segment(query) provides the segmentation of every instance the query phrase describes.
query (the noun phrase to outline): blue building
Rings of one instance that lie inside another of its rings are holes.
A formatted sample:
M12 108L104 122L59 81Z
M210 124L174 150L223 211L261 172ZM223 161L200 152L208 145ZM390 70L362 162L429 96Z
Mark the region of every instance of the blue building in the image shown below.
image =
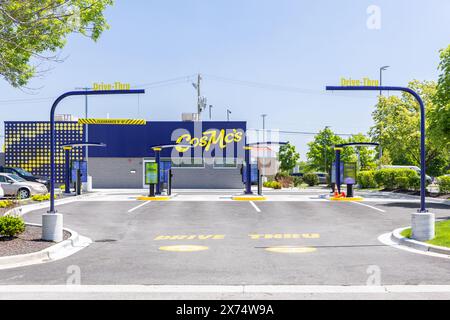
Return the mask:
M107 144L105 148L89 147L88 154L88 171L93 181L93 188L144 188L144 163L155 161L155 154L151 147L169 145L174 147L163 149L161 155L163 161L170 161L173 167L173 188L243 188L241 170L244 157L246 123L233 121L227 122L218 122L169 121L165 122L148 122L144 125L89 125L89 141ZM50 126L48 122L5 122L5 166L19 167L34 174L46 176L50 176ZM62 145L86 141L86 126L75 122L56 122L56 178L58 183L63 183L65 174L65 161ZM71 152L71 160L86 160L84 148L74 148Z

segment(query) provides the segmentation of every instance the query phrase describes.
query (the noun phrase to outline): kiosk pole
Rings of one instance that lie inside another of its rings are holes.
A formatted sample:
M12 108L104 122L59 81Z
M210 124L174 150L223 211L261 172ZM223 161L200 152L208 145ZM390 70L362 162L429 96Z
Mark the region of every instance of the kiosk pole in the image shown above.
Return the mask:
M161 155L160 155L162 148L156 148L152 149L155 151L155 159L157 166L157 178L156 191L156 195L161 195L161 190L160 173L160 169Z
M171 196L172 192L172 169L170 169L168 173L168 195Z
M261 196L263 195L262 188L262 184L263 176L258 168L258 195Z
M70 152L72 148L73 147L64 147L65 155L65 194L70 194L70 173L71 175L70 168Z
M251 147L247 147L249 146L245 147L245 152L246 172L245 171L246 178L246 183L245 194L248 195L252 195L253 193L251 189L252 182L251 181L251 163L250 165L251 160L250 153Z
M335 148L336 154L336 183L339 195L340 193L341 195L341 183L342 183L340 178L341 176L341 164L340 166L341 160L341 154L342 148Z

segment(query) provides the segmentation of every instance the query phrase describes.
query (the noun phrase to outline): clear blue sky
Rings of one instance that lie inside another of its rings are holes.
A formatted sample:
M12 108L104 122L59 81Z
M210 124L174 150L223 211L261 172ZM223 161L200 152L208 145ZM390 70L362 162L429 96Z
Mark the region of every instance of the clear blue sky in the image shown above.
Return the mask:
M226 109L231 108L233 120L247 120L250 128L262 127L261 114L268 113L267 126L274 129L305 131L317 131L328 125L338 132L351 133L366 132L372 124L371 112L376 101L376 93L347 94L331 94L324 91L325 84L338 84L341 76L358 79L366 76L377 79L379 66L388 65L392 67L384 73L385 85L406 85L411 79L430 80L437 79L438 50L450 44L450 0L331 0L311 1L289 0L231 0L223 1L193 0L180 1L170 0L116 0L116 4L107 10L106 15L111 28L95 43L79 35L71 35L61 56L66 57L65 63L53 65L53 70L42 78L31 81L30 87L40 88L33 96L11 87L0 79L0 116L2 133L4 120L47 120L52 97L79 86L90 86L95 82L109 82L120 81L138 85L193 75L199 73L204 74L203 92L213 106L213 120L226 120ZM182 112L196 112L196 93L191 84L193 78L158 87L150 87L146 95L140 98L140 109L137 97L93 97L90 101L91 117L105 117L108 112L111 117L143 117L149 120L180 120ZM381 8L381 30L367 29L367 7L374 4ZM83 116L84 98L73 98L62 104L58 111ZM218 77L300 88L305 90L277 90L269 86L248 86L239 82L219 81ZM291 140L302 153L303 161L309 136L283 136L282 140ZM31 101L7 102L15 99L41 99Z

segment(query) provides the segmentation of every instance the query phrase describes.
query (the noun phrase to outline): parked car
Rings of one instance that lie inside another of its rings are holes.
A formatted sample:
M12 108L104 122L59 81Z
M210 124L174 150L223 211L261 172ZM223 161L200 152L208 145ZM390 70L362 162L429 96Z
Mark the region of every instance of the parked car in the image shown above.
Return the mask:
M318 172L314 173L318 176L319 180L319 184L328 184L327 177L328 176L327 173Z
M28 181L24 179L17 175L4 173L0 173L0 184L5 196L12 197L17 197L20 199L25 199L29 198L34 195L39 194L47 194L48 190L45 185L37 182Z
M28 181L37 182L45 185L49 190L50 186L50 179L40 176L36 176L20 168L6 167L4 167L0 166L0 173L4 173L13 174L18 176Z
M416 166L412 166L392 165L385 165L387 166L382 166L382 168L391 169L410 169L416 171L420 176L421 174L421 170L420 168ZM433 178L427 175L426 176L426 180L428 184L434 183L433 182Z
M303 177L304 173L292 173L291 176L296 177Z
M4 192L2 187L0 184L0 199L4 197Z
M314 172L314 174L318 176L319 180L319 184L328 184L327 174L325 173L318 172ZM303 178L304 174L305 173L292 173L291 176L295 177L299 177Z

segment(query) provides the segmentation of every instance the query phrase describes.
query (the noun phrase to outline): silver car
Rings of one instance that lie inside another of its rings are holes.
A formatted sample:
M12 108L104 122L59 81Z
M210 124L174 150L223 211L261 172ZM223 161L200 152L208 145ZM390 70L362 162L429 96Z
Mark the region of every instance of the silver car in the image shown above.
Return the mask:
M41 194L47 194L48 190L46 186L40 183L27 181L24 179L14 174L0 173L0 184L3 191L5 197L16 197L20 199L25 199L29 198L34 195Z

